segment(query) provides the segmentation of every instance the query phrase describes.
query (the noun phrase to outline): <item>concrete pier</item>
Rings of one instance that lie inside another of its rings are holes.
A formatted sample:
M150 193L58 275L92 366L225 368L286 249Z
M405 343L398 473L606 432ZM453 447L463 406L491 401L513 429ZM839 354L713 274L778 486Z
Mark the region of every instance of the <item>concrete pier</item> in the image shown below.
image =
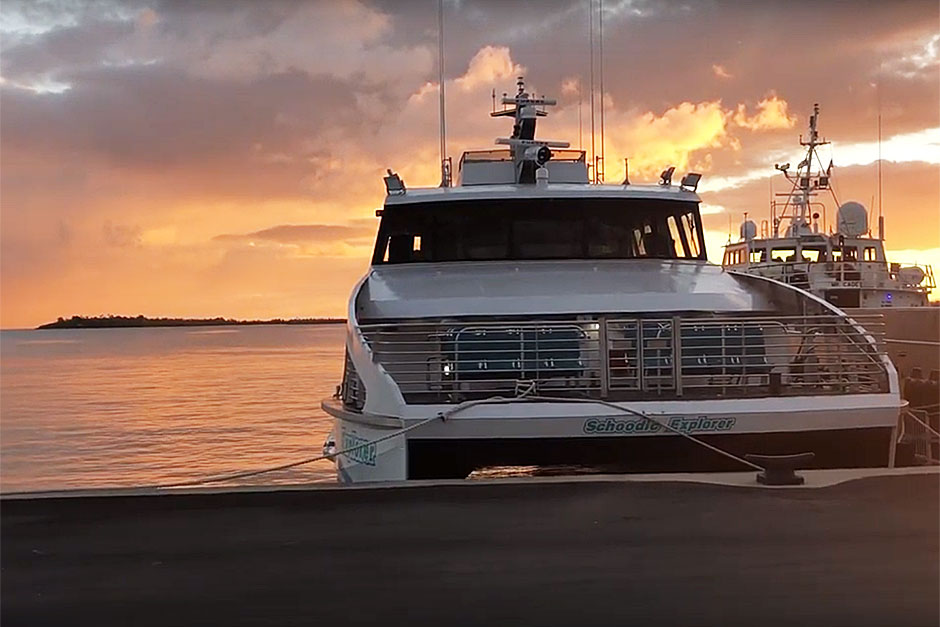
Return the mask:
M522 481L380 489L304 489L195 492L157 496L129 494L3 500L0 619L4 625L372 625L377 624L518 625L940 625L940 480L933 473L866 478L827 487L775 489L661 481Z

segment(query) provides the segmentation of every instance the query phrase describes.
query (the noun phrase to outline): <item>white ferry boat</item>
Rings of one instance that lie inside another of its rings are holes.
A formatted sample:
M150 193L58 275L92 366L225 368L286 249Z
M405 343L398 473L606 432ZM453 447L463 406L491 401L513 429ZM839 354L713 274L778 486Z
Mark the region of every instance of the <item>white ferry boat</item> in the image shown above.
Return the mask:
M323 447L333 455L340 481L348 483L465 476L481 466L575 464L631 471L742 469L727 455L813 453L818 467L886 465L901 404L896 370L870 333L827 301L777 279L723 269L707 262L696 186L701 175L689 173L675 186L669 167L656 185L590 183L584 152L565 149L569 144L535 139L536 122L554 102L527 93L520 78L519 91L492 115L514 117L512 137L497 140L505 149L463 153L454 185L445 159L441 187L410 190L391 170L370 271L354 287L348 306L345 371L336 395L321 404L335 418L334 437Z
M809 120L808 139L800 138L800 145L806 148L806 156L798 165L795 173L791 173L789 163L775 166L788 181L789 189L771 200L770 219L761 221L759 227L754 221L746 220L740 226L740 240L726 245L722 264L725 268L769 277L804 289L842 309L883 310L887 308L926 307L930 290L937 286L930 265L903 267L886 259L884 247L884 218L879 215L877 237L872 236L867 209L860 203L852 201L839 204L832 186L832 163L824 170L817 148L830 142L820 139L817 127L819 108L817 104ZM827 204L820 199L825 196L831 197L837 207L835 232L827 232Z

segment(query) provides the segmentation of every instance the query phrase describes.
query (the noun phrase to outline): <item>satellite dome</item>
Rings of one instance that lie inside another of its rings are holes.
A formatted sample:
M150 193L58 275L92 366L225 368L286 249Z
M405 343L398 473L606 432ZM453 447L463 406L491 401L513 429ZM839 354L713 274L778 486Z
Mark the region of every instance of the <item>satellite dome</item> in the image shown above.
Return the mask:
M754 238L757 234L757 225L752 220L747 220L740 224L740 236L742 240L749 240Z
M898 273L898 278L907 285L919 285L925 279L925 272L919 266L903 267Z
M838 208L837 215L837 232L843 235L851 237L858 237L864 235L868 230L868 216L866 208L860 202L850 201L843 204Z

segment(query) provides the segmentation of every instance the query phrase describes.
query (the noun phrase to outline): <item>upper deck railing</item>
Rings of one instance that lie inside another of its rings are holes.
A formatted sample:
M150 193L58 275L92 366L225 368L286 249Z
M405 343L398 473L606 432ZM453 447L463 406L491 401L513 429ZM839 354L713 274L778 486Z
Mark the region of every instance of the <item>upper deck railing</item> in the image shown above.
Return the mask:
M745 262L741 264L726 264L726 267L748 271L755 271L773 276L798 287L805 288L821 281L837 286L848 287L886 287L899 288L927 293L937 287L931 265L919 267L924 272L922 280L918 282L908 280L899 264L887 264L882 261L865 261L851 260L829 261L813 261L805 260Z
M511 395L521 387L534 386L539 392L572 397L625 400L737 398L887 392L888 388L880 316L865 318L865 332L854 321L835 315L796 316L656 317L589 316L567 319L511 321L416 321L365 323L361 328L375 358L398 384L407 403L453 403L496 395Z

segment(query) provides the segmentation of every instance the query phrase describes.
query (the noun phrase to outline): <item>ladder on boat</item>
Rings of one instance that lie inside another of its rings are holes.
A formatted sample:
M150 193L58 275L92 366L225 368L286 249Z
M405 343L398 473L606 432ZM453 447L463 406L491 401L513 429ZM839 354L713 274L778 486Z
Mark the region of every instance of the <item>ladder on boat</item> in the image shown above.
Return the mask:
M895 454L898 447L904 445L910 446L913 454L913 460L916 465L940 465L940 420L940 416L937 411L931 412L921 409L905 408L900 412L897 430L897 435L891 455L889 466L894 467Z

